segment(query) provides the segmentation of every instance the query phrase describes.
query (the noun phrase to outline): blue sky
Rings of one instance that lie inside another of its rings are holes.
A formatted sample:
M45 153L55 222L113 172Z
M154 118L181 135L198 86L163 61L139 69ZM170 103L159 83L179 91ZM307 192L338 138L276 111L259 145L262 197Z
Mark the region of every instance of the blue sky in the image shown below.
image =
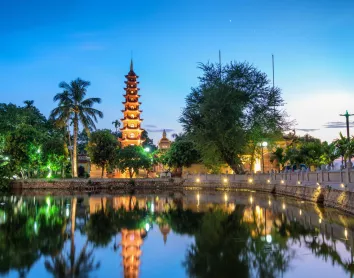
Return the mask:
M92 82L88 96L102 97L102 104L97 107L103 111L106 117L98 123L98 128L113 128L111 122L121 116L124 76L128 71L132 51L135 70L140 77L144 125L153 126L148 129L173 129L175 133L182 130L177 120L191 87L197 85L200 72L197 68L198 62L217 62L220 48L223 64L232 60L249 61L271 77L271 54L275 54L275 82L283 91L287 111L298 123L297 128L321 129L310 134L326 140L333 140L340 130L322 128L326 122L343 120L338 116L347 109L354 113L354 7L354 1L281 0L277 1L255 0L224 0L134 1L22 0L0 1L0 32L1 36L0 51L0 101L21 104L26 99L32 100L47 117L55 105L51 99L59 90L58 85L60 81L69 81L79 77ZM149 133L156 141L162 133Z

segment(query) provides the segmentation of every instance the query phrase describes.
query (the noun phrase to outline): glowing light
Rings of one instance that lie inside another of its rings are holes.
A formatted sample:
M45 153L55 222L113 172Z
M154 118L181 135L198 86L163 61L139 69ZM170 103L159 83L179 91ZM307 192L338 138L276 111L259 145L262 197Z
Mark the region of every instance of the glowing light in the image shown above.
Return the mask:
M249 201L252 205L253 201L253 199L252 195L249 199Z
M34 229L35 233L37 233L37 229L38 227L37 226L37 222L34 222Z
M257 204L256 209L256 214L260 214L260 208Z
M285 181L283 180L281 180L281 184L284 184Z
M200 198L200 194L198 193L197 193L197 198L198 202Z
M199 177L198 179L197 177L196 182L199 183L200 181Z
M262 147L267 147L268 143L266 142L262 142Z
M69 217L70 213L68 206L65 211L66 215L66 217Z
M248 180L249 183L252 183L253 181L252 177L251 179L250 177Z
M267 243L271 243L272 241L272 236L270 235L266 235L266 241Z
M346 228L345 227L344 234L346 241L348 238L348 232Z
M223 181L225 182L223 183L225 183L229 182L228 181L227 177L226 179L225 177Z
M321 190L321 186L318 186L317 189L320 190Z
M299 213L300 217L302 214L302 210L300 208Z
M146 223L145 226L145 230L148 232L150 230L150 226L149 223Z
M226 203L228 200L228 196L225 192L224 199Z
M285 210L286 208L286 206L284 202L282 205L282 209Z
M41 152L40 148L38 148L37 153L40 153Z
M319 186L321 184L317 182L316 185Z
M343 188L346 186L344 185L346 184L342 183L339 185Z
M148 147L147 146L144 150L147 152L150 152L150 148Z
M156 197L156 201L159 201L159 197L157 195Z
M9 160L9 157L5 156L4 159L5 161Z
M152 203L151 206L151 211L153 214L154 210L154 203Z
M270 180L268 178L267 183L270 183Z
M301 181L297 181L297 184L300 185L301 183Z
M271 204L271 200L270 201L269 199L268 204L270 207L272 203Z
M50 171L49 174L48 173L47 178L51 178L52 177L52 173Z
M50 206L51 202L50 203L50 199L51 198L47 197L46 200L47 205Z
M323 223L322 222L322 219L320 217L319 219L319 224Z

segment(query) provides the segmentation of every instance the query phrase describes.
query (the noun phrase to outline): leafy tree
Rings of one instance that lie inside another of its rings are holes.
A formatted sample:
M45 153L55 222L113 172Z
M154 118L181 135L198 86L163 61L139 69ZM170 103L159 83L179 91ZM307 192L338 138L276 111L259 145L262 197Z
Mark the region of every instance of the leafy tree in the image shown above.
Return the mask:
M42 166L41 151L41 145L43 141L43 134L36 129L30 126L25 126L21 129L16 130L8 134L6 139L6 143L5 152L10 158L11 167L17 172L20 173L22 178L24 178L34 172L35 173L39 171Z
M347 148L348 140L346 137L345 138L341 132L340 131L339 138L335 139L333 142L337 148L342 160L342 166L346 167L346 160Z
M56 174L60 169L63 179L65 176L65 168L68 163L68 159L69 155L66 143L63 138L57 137L50 137L45 140L42 148L43 156L44 166L49 172L48 178L50 177L53 170Z
M73 176L77 178L77 145L79 130L79 124L80 122L88 134L91 129L95 129L95 121L97 124L97 117L103 118L103 113L93 107L94 104L102 102L100 98L85 98L87 92L87 88L90 84L90 82L79 78L69 83L63 82L59 83L59 87L63 89L63 92L55 95L53 100L59 102L58 107L52 110L51 114L51 118L55 120L58 125L63 126L70 124L73 124L73 152L72 156L73 170Z
M103 178L104 174L104 170L110 165L113 165L116 158L118 144L117 140L110 130L97 130L91 134L89 143L87 149L89 155L93 163L99 165L102 169L101 177Z
M320 158L321 162L321 164L327 165L332 167L334 166L333 164L334 160L338 158L340 155L339 151L335 144L333 142L329 144L326 141L322 143L322 154Z
M148 153L144 151L143 147L139 146L128 146L124 148L119 150L118 151L115 165L116 164L117 168L123 172L128 171L130 178L132 178L134 174L138 174L139 170L140 169L144 169L148 171L151 167L152 166L151 155Z
M188 167L192 165L194 163L198 163L200 160L200 155L198 151L197 151L194 143L190 140L185 137L182 137L171 144L171 147L167 151L164 158L165 162L169 167L182 168L183 166Z
M271 155L270 160L272 164L275 160L279 168L279 171L284 168L284 166L287 160L287 158L285 154L285 152L283 148L277 147L274 152L271 153Z
M79 133L78 138L78 153L81 154L87 154L87 152L86 148L88 144L89 140L89 137L85 129L84 129Z
M183 111L180 120L184 129L195 143L202 156L202 160L216 160L225 162L237 173L243 172L242 161L242 156L246 154L249 142L256 142L259 137L264 138L272 134L280 134L284 131L289 129L290 123L285 120L286 116L285 112L277 107L284 105L280 93L280 89L272 87L266 75L248 63L231 62L223 67L219 64L201 64L200 68L203 72L203 76L199 78L201 84L193 89L186 99L186 107Z

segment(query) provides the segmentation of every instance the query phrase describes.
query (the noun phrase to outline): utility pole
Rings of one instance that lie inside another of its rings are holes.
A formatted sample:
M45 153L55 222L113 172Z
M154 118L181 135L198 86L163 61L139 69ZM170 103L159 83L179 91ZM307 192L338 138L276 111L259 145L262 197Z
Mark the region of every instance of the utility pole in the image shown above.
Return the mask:
M347 110L345 114L340 114L340 116L344 116L346 119L346 123L347 135L347 139L349 143L350 140L349 125L349 117L354 115L354 114L349 114Z

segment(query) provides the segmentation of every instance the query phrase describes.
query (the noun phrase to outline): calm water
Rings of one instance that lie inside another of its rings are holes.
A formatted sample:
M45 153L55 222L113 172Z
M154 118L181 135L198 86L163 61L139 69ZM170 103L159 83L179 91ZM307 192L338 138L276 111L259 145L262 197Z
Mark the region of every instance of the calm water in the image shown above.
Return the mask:
M315 204L264 194L243 191L241 192L217 192L213 193L197 192L166 194L107 195L49 196L44 193L34 196L0 196L0 275L6 277L225 277L350 277L354 274L353 251L354 218L335 210L319 207Z

